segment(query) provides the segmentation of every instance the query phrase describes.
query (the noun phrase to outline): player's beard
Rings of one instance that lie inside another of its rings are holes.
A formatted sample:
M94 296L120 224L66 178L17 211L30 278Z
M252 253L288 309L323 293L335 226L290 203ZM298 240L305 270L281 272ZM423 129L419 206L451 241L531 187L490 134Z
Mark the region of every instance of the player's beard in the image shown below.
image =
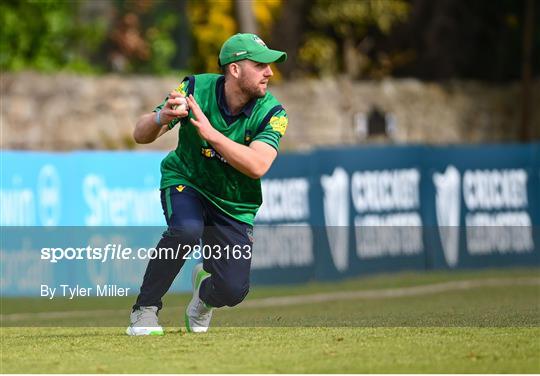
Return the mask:
M261 98L265 96L266 93L265 90L261 89L259 85L259 82L255 83L250 82L246 76L241 75L238 81L239 88L249 97L249 99L257 98Z

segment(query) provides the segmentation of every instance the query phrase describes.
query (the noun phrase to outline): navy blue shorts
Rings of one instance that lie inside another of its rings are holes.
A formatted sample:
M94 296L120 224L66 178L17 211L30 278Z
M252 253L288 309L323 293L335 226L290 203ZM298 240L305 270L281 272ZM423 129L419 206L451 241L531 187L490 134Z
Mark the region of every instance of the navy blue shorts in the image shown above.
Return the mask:
M190 187L182 185L165 188L161 192L161 200L168 227L156 248L164 248L183 249L176 259L154 259L149 262L137 301L134 308L141 306L155 306L162 307L162 297L167 292L187 257L202 258L204 269L212 275L204 281L200 289L200 298L207 304L214 307L233 306L241 302L248 293L252 250L252 226L236 220L219 209L196 190Z

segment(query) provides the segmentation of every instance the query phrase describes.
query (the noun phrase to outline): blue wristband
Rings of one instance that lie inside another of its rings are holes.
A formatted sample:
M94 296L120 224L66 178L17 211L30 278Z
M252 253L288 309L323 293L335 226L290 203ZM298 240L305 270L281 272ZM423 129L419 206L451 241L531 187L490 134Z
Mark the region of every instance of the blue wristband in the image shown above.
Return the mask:
M158 126L161 126L162 125L160 121L160 114L161 110L157 111L156 115L155 120Z

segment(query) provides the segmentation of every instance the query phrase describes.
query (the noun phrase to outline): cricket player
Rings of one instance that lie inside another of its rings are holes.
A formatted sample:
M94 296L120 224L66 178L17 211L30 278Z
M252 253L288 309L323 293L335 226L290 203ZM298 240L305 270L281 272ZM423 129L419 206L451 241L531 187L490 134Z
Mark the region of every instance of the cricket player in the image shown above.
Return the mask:
M203 264L197 264L192 273L193 297L186 309L184 319L187 330L191 332L207 332L214 308L238 305L248 294L253 239L252 234L254 218L262 202L260 178L266 173L277 156L280 141L288 125L287 115L282 106L266 88L273 73L269 64L283 62L287 57L285 52L269 49L259 37L253 34L235 34L224 43L219 54L219 62L223 75L205 74L189 76L150 113L143 115L135 125L134 138L137 143L150 143L179 124L179 138L177 148L166 156L161 164L161 201L168 227L158 244L157 249L182 250L173 257L162 255L149 261L138 297L130 316L131 323L126 332L130 335L163 335L163 330L158 321L158 313L162 306L162 299L185 262L186 256L201 256Z

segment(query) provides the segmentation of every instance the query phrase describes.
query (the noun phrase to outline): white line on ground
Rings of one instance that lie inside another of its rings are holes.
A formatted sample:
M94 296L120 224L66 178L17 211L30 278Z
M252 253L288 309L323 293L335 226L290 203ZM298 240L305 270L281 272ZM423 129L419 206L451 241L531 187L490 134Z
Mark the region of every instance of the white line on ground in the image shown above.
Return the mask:
M350 291L334 292L253 299L248 299L238 307L243 308L256 308L299 305L304 304L322 303L340 300L375 299L384 299L417 296L478 288L489 287L532 286L540 286L540 278L492 278L490 279L468 280L454 281L407 287ZM0 315L0 321L5 322L14 322L26 320L75 318L86 317L93 317L110 314L125 314L129 307L124 310L85 310L69 311L22 313ZM180 307L168 307L172 308L182 308Z
M485 287L496 287L532 285L540 285L540 278L516 278L514 279L495 279L455 281L408 287L367 290L321 293L306 295L264 298L260 299L249 300L242 304L242 307L251 307L256 308L263 307L286 306L304 304L327 302L339 300L372 299L398 298L431 294Z

